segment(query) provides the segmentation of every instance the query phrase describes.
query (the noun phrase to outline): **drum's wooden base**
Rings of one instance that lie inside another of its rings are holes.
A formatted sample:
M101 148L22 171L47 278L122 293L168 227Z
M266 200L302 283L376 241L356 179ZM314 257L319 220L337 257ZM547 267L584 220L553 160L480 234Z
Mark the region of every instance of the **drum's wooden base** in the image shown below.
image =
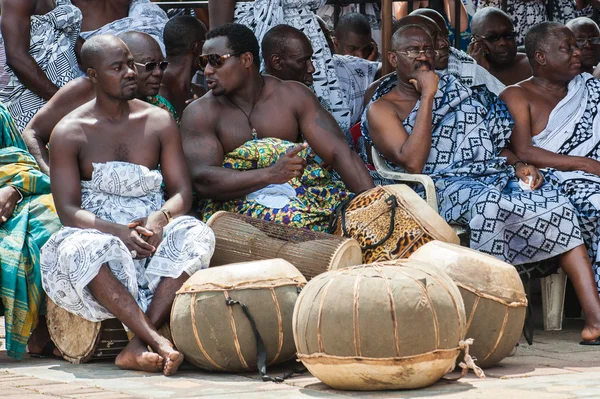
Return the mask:
M47 321L49 333L52 340L65 360L75 364L84 363L91 360L106 359L114 359L129 342L126 332L121 323L116 319L111 319L100 322L90 322L63 309L48 298L47 305Z

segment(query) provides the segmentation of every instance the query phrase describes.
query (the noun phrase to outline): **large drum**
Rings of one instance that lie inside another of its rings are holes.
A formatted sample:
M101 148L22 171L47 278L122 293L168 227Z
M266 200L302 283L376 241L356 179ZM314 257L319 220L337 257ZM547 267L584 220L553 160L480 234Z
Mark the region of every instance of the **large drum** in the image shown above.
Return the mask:
M111 319L100 322L91 322L67 311L55 304L52 300L47 299L47 321L50 337L65 360L75 364L84 363L91 360L114 359L129 342L127 334L122 324L116 319Z
M475 339L469 353L477 360L478 367L492 367L510 354L519 340L525 321L527 301L523 285L518 273L514 267L498 259L471 249L437 241L424 245L409 258L433 265L445 271L457 285L464 301L467 317L467 337Z
M459 244L459 238L453 230L436 211L431 208L422 198L405 184L379 186L358 195L353 199L338 208L330 231L334 234L357 239L363 251L363 263L408 258L415 250L429 242L436 240Z
M213 230L216 240L216 245L210 267L247 261L280 258L289 262L293 265L309 280L315 276L326 271L361 264L361 248L355 240L283 225L228 212L221 211L216 213L208 220L207 225Z
M201 270L195 273L182 287L177 293L171 312L171 330L175 346L185 355L186 360L198 367L206 370L236 372L257 369L257 340L263 341L266 352L266 365L272 364L292 359L296 353L292 333L292 318L294 306L301 288L306 284L306 280L294 266L282 259L274 259L229 265Z
M358 390L409 389L424 387L433 383L455 367L455 361L460 353L466 322L464 307L457 287L446 274L431 266L412 260L398 260L328 272L316 277L307 284L299 298L294 311L294 338L298 352L298 357L314 376L335 389Z

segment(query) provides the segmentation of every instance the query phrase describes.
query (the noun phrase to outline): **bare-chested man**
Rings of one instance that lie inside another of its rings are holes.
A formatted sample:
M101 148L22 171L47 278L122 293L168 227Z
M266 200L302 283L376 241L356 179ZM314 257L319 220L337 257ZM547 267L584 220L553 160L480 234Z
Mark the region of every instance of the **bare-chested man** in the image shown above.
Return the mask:
M362 132L385 158L390 166L398 170L431 175L436 185L440 214L449 223L469 227L471 247L499 258L515 266L521 274L535 275L531 268L521 266L558 256L559 263L573 282L587 319L582 335L584 341L592 341L600 336L600 298L597 293L590 264L573 207L559 192L543 181L537 169L521 162L518 157L506 148L512 128L512 121L503 103L494 96L486 98L475 96L451 75L438 76L433 70L434 48L431 37L419 26L411 25L399 29L393 36L392 49L387 57L397 72L381 84L367 113L367 122ZM532 180L526 190L519 187L518 180L526 181L529 176Z
M53 129L71 111L95 98L95 89L91 80L86 76L75 79L60 90L34 117L23 131L23 137L30 152L36 159L41 171L46 174L50 174L48 145ZM121 35L121 39L125 42L133 56L137 73L137 85L136 98L150 102L159 103L156 97L159 92L164 73L163 69L165 60L156 41L151 36L138 32L128 32Z
M567 22L566 26L574 33L577 45L581 50L581 67L580 72L586 72L592 74L600 61L600 30L597 24L592 19L585 17L579 17Z
M199 211L205 219L218 210L227 210L296 226L325 230L328 218L335 206L347 195L346 188L353 192L361 192L374 186L361 159L351 150L332 116L324 110L313 93L302 84L261 75L259 71L259 45L251 30L241 24L226 24L208 32L201 61L210 92L187 107L182 119L181 130L187 160L192 173L194 190L201 200ZM338 172L346 187L315 162L315 155ZM301 143L303 139L307 141L312 153Z
M82 48L82 62L96 90L96 98L72 112L58 124L51 137L51 186L56 208L64 228L54 234L41 251L42 282L46 293L56 304L81 317L95 322L115 317L137 335L116 358L116 365L121 368L174 374L183 360L183 355L174 349L172 343L158 333L156 329L168 321L171 306L176 292L192 273L208 266L214 247L214 235L206 225L185 214L189 211L192 199L191 185L176 124L168 113L135 98L137 86L134 60L124 42L112 35L99 35L87 41ZM161 187L163 180L168 198L166 202ZM150 346L154 352L148 352L146 345Z
M600 81L586 73L580 74L582 50L578 47L574 34L562 24L546 22L531 29L526 36L526 50L533 69L533 77L518 84L507 88L501 95L515 120L511 143L514 152L524 161L542 168L552 168L550 180L569 198L579 214L583 234L593 265L599 292L600 288L600 261L598 246L600 239L598 224L600 217L600 201L597 197L600 190L600 132L597 114L600 106Z
M471 22L471 29L473 36L473 40L470 46L470 55L481 65L505 85L511 85L531 77L532 73L526 54L517 52L516 38L517 33L509 16L499 8L487 7L476 12Z

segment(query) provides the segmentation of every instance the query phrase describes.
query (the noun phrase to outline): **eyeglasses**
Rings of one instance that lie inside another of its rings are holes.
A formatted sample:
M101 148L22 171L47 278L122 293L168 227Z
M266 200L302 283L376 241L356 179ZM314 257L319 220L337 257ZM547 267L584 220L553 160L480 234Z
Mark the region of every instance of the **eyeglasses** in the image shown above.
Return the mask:
M210 64L214 68L219 68L223 66L226 59L240 55L236 53L230 54L221 55L214 53L210 54L202 55L199 58L199 63L202 70L206 69L206 66Z
M592 38L578 39L576 41L577 47L582 48L589 42L592 45L599 45L600 43L600 37L596 37Z
M148 62L144 64L135 62L133 63L138 66L144 67L146 72L153 72L158 67L161 71L165 71L169 64L169 62L167 61L163 61L161 62Z
M514 31L501 34L495 34L487 36L479 35L473 35L475 36L485 40L492 43L495 42L500 41L498 40L503 39L507 41L510 40L514 40L517 36L517 32Z
M418 57L422 54L429 57L437 56L439 52L436 50L430 49L426 49L424 50L410 50L406 51L392 50L393 51L400 54L404 55L408 58L412 58L413 59Z

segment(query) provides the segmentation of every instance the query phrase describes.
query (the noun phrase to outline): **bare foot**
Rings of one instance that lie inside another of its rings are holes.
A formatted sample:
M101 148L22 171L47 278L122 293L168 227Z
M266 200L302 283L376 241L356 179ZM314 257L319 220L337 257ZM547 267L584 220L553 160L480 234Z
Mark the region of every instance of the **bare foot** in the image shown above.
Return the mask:
M165 338L161 345L158 349L158 351L162 356L165 360L163 370L164 375L167 376L174 375L178 370L184 359L184 355L174 349L172 343Z
M119 368L123 369L136 370L150 372L160 372L163 368L163 364L164 362L163 357L156 353L149 352L145 344L135 336L130 342L116 358L115 363Z
M600 336L600 326L595 325L586 323L586 324L583 329L581 335L583 340L586 341L592 341L597 340Z

